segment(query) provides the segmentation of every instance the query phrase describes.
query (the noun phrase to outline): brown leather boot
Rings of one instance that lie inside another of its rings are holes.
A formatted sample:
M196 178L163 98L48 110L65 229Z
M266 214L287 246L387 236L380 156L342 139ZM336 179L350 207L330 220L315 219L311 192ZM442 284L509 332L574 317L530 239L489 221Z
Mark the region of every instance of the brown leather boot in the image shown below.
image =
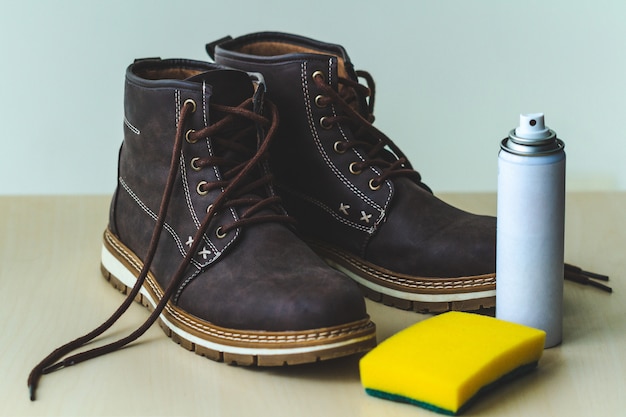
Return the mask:
M274 33L257 33L234 39L226 38L207 45L207 50L217 63L243 70L261 72L266 80L269 98L276 103L281 115L281 128L272 149L271 165L288 212L298 219L300 229L311 246L333 266L355 279L370 298L401 308L419 311L474 310L495 305L495 218L471 214L450 206L433 195L398 147L373 125L374 86L372 78L366 72L356 71L343 47L288 34ZM367 80L368 87L358 83L359 76Z
M36 367L29 381L32 394L41 374L115 350L138 337L158 318L166 334L186 348L215 360L244 365L270 366L314 362L369 350L375 345L375 328L366 313L364 299L356 284L345 275L331 268L295 235L290 224L293 219L286 214L272 188L271 177L267 168L267 150L278 122L275 106L262 100L264 86L258 74L256 83L244 72L220 69L213 64L193 61L148 59L138 61L127 69L125 89L125 138L120 152L118 186L111 205L109 226L105 232L102 253L102 270L108 280L129 295L124 305L103 326L57 350ZM149 320L132 335L105 348L76 355L56 363L63 356L102 333L121 315L134 298L154 311Z

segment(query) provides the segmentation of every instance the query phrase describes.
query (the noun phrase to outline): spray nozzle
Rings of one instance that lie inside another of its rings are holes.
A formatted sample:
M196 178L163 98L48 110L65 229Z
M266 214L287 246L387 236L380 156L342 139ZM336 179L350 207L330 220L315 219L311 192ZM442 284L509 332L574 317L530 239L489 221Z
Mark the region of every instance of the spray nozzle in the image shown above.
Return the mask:
M528 114L520 114L520 119L519 126L515 130L515 135L520 138L529 139L544 139L550 137L550 130L545 126L543 113L530 113Z

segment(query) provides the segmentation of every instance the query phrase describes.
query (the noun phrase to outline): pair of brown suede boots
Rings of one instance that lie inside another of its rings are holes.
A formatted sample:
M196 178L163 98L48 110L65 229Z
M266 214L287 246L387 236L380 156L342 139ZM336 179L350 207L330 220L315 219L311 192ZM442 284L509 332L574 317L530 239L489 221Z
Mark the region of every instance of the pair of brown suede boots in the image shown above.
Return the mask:
M375 327L367 315L363 295L386 304L422 312L474 310L495 305L495 217L473 215L446 204L434 196L399 148L373 125L374 82L367 72L356 71L343 47L288 34L257 33L234 39L228 37L206 46L215 63L176 59L147 59L135 61L126 71L124 111L124 139L119 156L118 186L114 194L102 252L102 271L109 281L129 295L118 311L98 329L58 349L35 368L29 381L32 397L40 375L115 350L140 336L157 319L167 334L186 348L221 362L266 366L313 362L366 351L375 345ZM56 361L105 331L135 299L154 311L146 323L127 338L107 346Z

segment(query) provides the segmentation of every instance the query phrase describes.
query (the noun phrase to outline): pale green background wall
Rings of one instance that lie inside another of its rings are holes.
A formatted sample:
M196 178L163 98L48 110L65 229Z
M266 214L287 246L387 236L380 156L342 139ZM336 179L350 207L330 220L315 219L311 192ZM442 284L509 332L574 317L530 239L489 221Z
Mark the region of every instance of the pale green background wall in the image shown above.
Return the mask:
M290 1L206 0L170 1L1 1L0 23L0 141L0 194L112 193L115 184L117 151L122 137L122 90L125 67L136 57L154 56L205 59L203 44L227 34L238 35L261 30L289 31L345 45L357 68L370 71L377 82L377 125L400 145L427 182L435 191L496 191L498 141L516 124L519 112L545 112L547 123L566 142L569 190L626 190L625 146L626 78L626 1L342 1L338 0Z

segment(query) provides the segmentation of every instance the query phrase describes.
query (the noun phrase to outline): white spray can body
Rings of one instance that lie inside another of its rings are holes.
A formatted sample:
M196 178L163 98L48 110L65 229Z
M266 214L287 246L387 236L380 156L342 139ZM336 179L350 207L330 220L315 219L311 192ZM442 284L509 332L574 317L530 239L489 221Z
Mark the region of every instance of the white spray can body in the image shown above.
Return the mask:
M520 127L511 131L510 135L502 141L498 161L496 272L496 317L546 331L546 348L560 344L562 340L565 190L565 155L563 142L557 138L555 132L545 127L543 113L520 115Z

